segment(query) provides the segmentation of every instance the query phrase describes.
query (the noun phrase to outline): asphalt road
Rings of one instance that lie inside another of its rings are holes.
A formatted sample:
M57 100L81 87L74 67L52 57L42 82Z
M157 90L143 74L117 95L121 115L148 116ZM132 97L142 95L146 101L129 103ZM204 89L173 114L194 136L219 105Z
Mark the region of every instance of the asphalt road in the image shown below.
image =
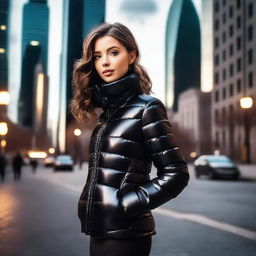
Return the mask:
M245 179L237 181L222 181L198 180L194 178L192 167L190 169L191 179L189 185L180 196L153 211L155 218L157 230L157 235L153 236L151 255L168 256L220 256L254 256L256 252L256 181ZM14 181L11 172L7 173L6 180L0 184L0 256L76 256L89 255L89 238L80 233L80 224L76 214L78 198L85 182L87 173L86 163L82 170L77 169L73 172L53 172L51 168L39 167L36 173L32 173L30 167L23 168L21 181Z

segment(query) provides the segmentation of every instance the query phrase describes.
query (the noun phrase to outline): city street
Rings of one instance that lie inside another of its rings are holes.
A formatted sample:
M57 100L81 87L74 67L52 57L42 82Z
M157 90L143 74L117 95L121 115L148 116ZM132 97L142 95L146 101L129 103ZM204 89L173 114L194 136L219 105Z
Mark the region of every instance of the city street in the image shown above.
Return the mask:
M152 211L155 217L157 234L153 238L151 256L204 256L208 255L215 256L254 256L256 251L256 179L251 179L244 175L239 181L195 179L192 166L190 166L191 179L189 185L179 197L165 204L161 207ZM39 167L34 174L29 166L24 167L20 181L14 181L12 171L8 170L5 181L0 184L0 256L84 256L89 255L89 238L80 232L80 225L77 215L77 201L87 176L87 164L84 164L82 170L75 168L74 172L53 172L52 168ZM244 173L249 173L246 169Z

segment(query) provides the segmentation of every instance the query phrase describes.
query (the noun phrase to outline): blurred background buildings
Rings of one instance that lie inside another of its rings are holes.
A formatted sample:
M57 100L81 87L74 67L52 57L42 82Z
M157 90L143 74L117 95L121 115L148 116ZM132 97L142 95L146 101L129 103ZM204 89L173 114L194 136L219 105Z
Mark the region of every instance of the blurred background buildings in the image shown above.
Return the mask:
M166 103L169 116L179 143L186 158L190 161L202 154L224 153L239 162L256 162L256 113L255 109L256 83L255 79L256 69L255 53L256 49L256 2L252 0L129 0L116 1L112 0L21 0L0 1L0 119L1 149L10 154L16 151L41 150L46 151L50 148L55 148L56 152L67 152L76 157L79 151L79 158L87 159L87 151L91 132L95 124L95 119L88 123L77 123L70 114L69 105L72 94L71 76L74 62L81 56L83 39L92 28L103 22L120 22L128 26L134 34L141 51L141 60L152 78L154 95ZM77 136L73 133L76 128L80 128L83 132Z
M49 9L47 5L47 1L31 0L23 6L22 29L22 55L21 78L18 105L18 123L23 126L32 127L34 126L34 119L36 119L36 92L38 76L40 74L47 78L48 50L49 20ZM41 72L36 74L36 66L41 64ZM44 85L43 89L47 91L47 82L46 84L46 89Z
M256 68L256 62L255 58L256 50L256 40L255 36L256 22L256 2L253 0L243 0L221 1L214 0L214 7L214 87L212 93L212 137L215 148L235 159L239 159L247 161L256 160L256 114L255 110L256 84L255 74ZM255 103L251 107L245 109L240 103L241 97L251 97Z

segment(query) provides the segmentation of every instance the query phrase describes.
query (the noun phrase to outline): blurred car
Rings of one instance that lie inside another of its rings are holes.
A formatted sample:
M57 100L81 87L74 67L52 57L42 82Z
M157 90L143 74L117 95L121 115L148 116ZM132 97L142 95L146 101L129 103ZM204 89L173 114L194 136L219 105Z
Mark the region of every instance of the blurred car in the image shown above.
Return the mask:
M54 166L55 158L51 156L47 157L44 159L44 166L47 167L53 167Z
M238 168L234 162L226 156L224 155L202 155L194 162L195 172L196 177L200 179L200 176L204 175L208 176L209 179L220 178L225 178L238 179L240 175L240 172Z
M62 154L64 155L58 155L55 160L54 163L54 170L68 170L72 171L73 169L74 162L71 156L70 155L66 155Z

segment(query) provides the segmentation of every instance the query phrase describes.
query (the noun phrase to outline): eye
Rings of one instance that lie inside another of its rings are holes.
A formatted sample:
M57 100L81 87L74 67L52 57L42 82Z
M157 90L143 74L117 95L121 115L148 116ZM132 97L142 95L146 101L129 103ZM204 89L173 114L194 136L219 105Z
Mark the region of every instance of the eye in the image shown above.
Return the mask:
M112 50L111 55L116 56L120 53L117 51L113 51Z
M101 56L99 55L95 55L94 58L94 60L98 60Z

